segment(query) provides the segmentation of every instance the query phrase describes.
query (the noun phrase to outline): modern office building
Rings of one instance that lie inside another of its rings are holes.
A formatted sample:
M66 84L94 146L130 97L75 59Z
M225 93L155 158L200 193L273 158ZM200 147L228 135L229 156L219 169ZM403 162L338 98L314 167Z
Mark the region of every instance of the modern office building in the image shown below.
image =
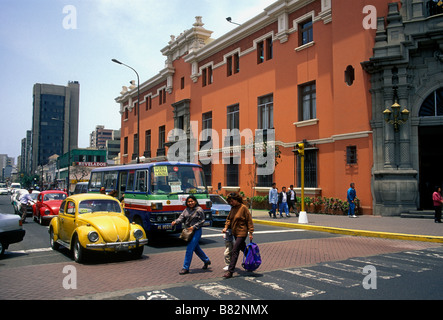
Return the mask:
M32 147L32 134L31 130L27 130L26 133L26 137L22 139L21 146L21 154L20 159L17 164L17 168L20 173L24 173L29 174L31 173L31 163L32 153L31 155Z
M106 141L112 139L113 130L111 129L107 129L102 125L97 125L95 129L90 135L90 147L93 148L100 149L104 149L106 146Z
M66 86L47 84L35 84L33 90L33 110L32 133L32 173L40 166L47 164L49 157L55 154L61 155L68 152L68 150L77 148L78 142L79 112L79 92L80 86L77 81L72 81Z
M267 194L272 182L276 182L279 188L293 184L300 196L301 160L293 153L296 145L305 141L305 195L346 199L346 191L352 181L356 184L363 214L398 215L404 211L429 207L430 200L429 185L443 185L443 173L438 161L439 146L432 147L432 141L441 140L443 128L442 96L443 88L443 8L441 0L358 0L354 1L332 0L278 0L249 21L242 22L230 32L214 40L199 16L191 27L177 37L173 36L161 52L166 58L165 68L156 75L140 84L140 96L135 88L129 90L125 87L116 100L119 104L121 117L121 163L131 163L144 156L144 161L161 161L186 151L183 159L203 163L209 186L222 192L241 191L248 196ZM276 151L274 169L271 173L255 175L269 163L257 162L257 132L261 132ZM228 133L237 128L239 140ZM184 142L185 148L179 150L177 142Z

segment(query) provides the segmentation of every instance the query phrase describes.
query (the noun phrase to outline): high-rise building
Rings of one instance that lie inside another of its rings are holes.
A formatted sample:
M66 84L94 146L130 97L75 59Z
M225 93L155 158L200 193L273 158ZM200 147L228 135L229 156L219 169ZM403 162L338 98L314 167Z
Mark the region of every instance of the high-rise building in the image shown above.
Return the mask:
M17 168L19 172L26 173L30 173L31 167L31 160L32 156L31 153L32 147L31 149L32 143L32 134L31 130L27 130L26 133L26 138L22 138L22 143L20 161L17 161Z
M101 149L105 149L106 147L106 141L112 139L113 131L112 129L107 129L102 125L97 125L95 131L93 131L90 135L90 147L92 148Z
M61 155L68 152L71 149L77 148L78 142L79 106L79 83L76 81L70 81L67 86L54 85L50 84L35 84L33 90L33 110L32 133L32 173L40 166L47 164L49 157L55 154Z

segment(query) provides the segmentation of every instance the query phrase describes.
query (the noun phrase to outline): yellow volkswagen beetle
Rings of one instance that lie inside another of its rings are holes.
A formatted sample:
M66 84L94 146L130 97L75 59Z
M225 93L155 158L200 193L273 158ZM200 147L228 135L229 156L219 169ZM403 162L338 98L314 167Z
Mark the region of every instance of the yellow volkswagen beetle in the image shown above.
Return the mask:
M93 252L109 252L128 251L136 258L141 256L143 252L143 247L148 241L145 233L142 227L134 223L130 223L128 219L124 214L120 202L114 198L110 196L98 194L78 194L66 198L62 203L58 215L52 219L49 227L50 241L51 246L54 250L58 249L60 245L72 250L75 262L83 262L87 254Z

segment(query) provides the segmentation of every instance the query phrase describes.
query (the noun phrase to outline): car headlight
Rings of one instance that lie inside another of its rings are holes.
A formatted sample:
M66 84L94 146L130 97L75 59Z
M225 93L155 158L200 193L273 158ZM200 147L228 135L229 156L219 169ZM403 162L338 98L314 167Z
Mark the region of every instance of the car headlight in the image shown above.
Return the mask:
M98 241L99 237L99 234L95 231L90 231L88 234L88 238L90 242L94 242Z
M133 234L134 236L137 240L142 238L143 236L143 231L139 229L135 229L137 230L134 230Z

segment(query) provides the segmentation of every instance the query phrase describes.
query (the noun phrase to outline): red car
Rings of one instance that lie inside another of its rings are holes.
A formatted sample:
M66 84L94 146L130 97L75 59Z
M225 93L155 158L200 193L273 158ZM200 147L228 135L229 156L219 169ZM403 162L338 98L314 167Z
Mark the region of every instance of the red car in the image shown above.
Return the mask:
M33 209L33 215L34 221L38 221L42 225L57 215L58 215L60 206L63 200L68 196L66 192L57 190L47 190L42 192L38 195L37 200Z

